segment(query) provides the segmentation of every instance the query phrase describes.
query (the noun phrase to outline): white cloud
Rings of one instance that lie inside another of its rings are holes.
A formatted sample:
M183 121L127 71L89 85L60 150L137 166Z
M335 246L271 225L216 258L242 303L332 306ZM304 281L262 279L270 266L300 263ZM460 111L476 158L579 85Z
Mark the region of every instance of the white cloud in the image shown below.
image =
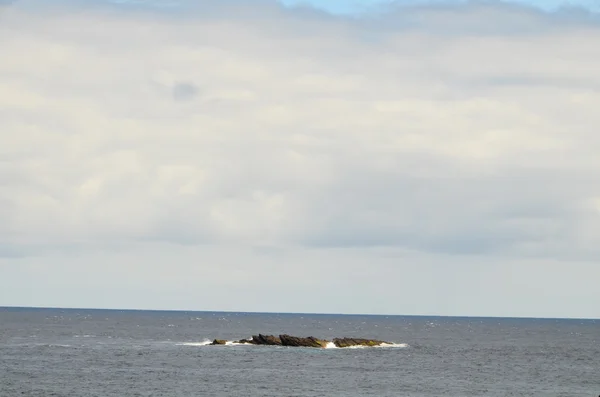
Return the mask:
M137 11L115 12L111 7L96 7L82 12L68 6L55 10L13 5L0 15L0 204L0 256L33 256L33 260L57 260L52 251L80 247L86 258L95 258L93 247L157 243L199 244L226 252L252 246L321 253L316 263L332 270L349 257L330 247L392 247L432 263L455 263L466 253L482 263L530 263L565 263L583 260L581 274L598 276L598 270L584 264L598 259L600 176L600 140L595 127L600 124L600 51L600 25L514 7L479 6L414 8L377 21L334 18L303 11L287 11L265 3L252 8L226 1L202 14L179 15ZM393 264L364 254L381 272ZM259 257L248 254L250 265L268 267ZM360 280L339 287L348 292ZM472 272L458 265L457 272ZM498 305L497 313L510 312Z

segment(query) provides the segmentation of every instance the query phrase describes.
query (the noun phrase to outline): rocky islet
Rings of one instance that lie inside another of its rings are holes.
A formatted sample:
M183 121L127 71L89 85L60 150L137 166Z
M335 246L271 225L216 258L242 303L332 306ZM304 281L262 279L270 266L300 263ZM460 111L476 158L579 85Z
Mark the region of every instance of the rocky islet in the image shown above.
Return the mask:
M344 348L357 346L370 347L385 345L391 345L390 342L375 339L357 338L350 338L346 337L340 338L335 338L331 340L320 339L313 336L305 337L300 337L283 334L278 336L259 334L253 335L251 339L241 339L233 342L237 344L264 345L269 346L309 347L316 348L325 348L331 343L340 348ZM226 344L226 341L221 339L214 339L211 345L221 345Z

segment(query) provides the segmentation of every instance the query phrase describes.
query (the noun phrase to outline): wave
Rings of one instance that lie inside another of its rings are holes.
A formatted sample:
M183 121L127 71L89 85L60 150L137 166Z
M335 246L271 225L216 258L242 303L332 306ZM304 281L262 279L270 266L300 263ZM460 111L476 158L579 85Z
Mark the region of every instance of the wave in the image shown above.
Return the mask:
M13 344L7 345L12 347L33 348L73 348L74 346L69 344L47 343L16 343L18 344Z
M327 349L341 349L345 350L352 349L359 349L382 348L407 348L409 344L403 343L385 343L378 346L364 346L360 345L344 347L342 348L338 347L332 342L328 342L326 346L324 347Z
M212 345L213 341L211 340L206 339L200 342L186 342L178 343L175 345L182 346L193 346L197 347L206 346ZM254 345L243 343L237 343L237 341L226 341L225 346L254 346Z
M406 343L388 343L390 344L385 343L376 347L385 348L406 348L410 346Z
M182 346L206 346L211 344L213 342L209 340L203 340L205 341L197 342L188 342L178 343L175 345Z

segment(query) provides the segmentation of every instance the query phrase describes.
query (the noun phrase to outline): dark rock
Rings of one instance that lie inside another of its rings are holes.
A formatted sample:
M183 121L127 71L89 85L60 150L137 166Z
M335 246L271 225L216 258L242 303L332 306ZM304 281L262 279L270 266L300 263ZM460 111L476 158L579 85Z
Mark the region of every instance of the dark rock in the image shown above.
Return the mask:
M279 337L272 335L266 335L261 334L257 335L253 335L251 344L264 345L282 345L282 342Z
M311 336L309 337L297 337L283 334L279 336L279 340L280 339L283 346L306 347L310 347L323 348L327 345L328 341L324 340L321 340Z
M214 339L212 343L210 344L213 345L225 345L227 341L225 340L218 339Z
M264 345L286 346L297 347L304 347L325 348L329 342L328 340L320 339L312 336L308 337L298 337L285 334L279 336L258 334L253 336L251 339L242 339L235 342L241 344ZM336 347L342 348L356 346L374 347L390 343L381 340L358 338L345 338L336 338L332 341ZM227 341L215 339L212 344L224 344Z
M349 338L343 337L345 338L337 338L333 339L333 343L338 347L341 348L355 346L364 346L368 347L379 346L383 344L390 344L384 341L378 340L367 339L357 338Z

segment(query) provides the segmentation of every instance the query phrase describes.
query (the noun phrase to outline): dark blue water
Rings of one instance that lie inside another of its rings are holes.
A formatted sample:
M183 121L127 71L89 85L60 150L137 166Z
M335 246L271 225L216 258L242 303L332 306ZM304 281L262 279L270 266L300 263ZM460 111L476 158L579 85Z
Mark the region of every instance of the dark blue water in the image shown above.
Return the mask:
M557 320L321 315L81 310L0 308L0 396L348 396L598 396L600 392L600 320ZM250 336L259 332L273 334L288 333L301 336L313 335L319 337L352 336L382 339L399 344L395 347L355 349L322 349L252 346L203 346L206 340L214 338L237 339Z

